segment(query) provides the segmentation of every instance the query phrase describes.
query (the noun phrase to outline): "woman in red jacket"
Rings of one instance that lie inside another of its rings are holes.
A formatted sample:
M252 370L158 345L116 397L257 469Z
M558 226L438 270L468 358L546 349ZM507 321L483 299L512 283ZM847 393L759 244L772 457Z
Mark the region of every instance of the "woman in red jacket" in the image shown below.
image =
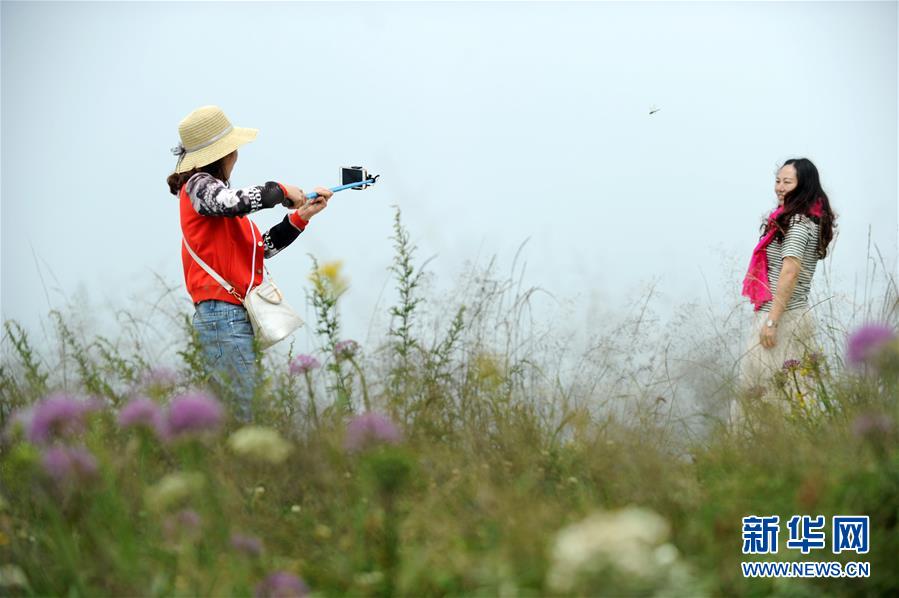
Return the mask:
M275 255L295 240L306 227L311 218L326 207L332 193L325 188L316 188L317 198L308 202L302 190L295 186L276 182L237 189L230 188L229 180L238 156L238 147L253 140L258 130L232 126L220 107L204 106L190 113L179 125L180 144L172 150L178 157L178 163L167 181L171 193L179 197L181 226L183 235L182 260L186 287L196 307L193 323L218 390L234 403L236 417L245 423L252 419L252 403L257 383L257 362L253 342L253 330L241 300L248 288L262 283L264 259ZM282 221L263 233L245 215L258 210L277 206L289 203L291 211ZM214 271L234 288L234 294L230 293L204 270L188 252L187 246Z

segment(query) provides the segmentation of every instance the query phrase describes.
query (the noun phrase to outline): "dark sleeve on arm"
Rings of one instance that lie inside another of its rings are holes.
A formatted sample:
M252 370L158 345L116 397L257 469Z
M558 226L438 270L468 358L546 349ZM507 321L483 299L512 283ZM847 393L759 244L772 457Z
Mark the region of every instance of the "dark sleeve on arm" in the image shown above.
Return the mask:
M291 222L288 215L281 222L275 225L263 234L264 250L264 254L265 258L271 258L293 242L300 234L304 230Z
M273 207L281 203L285 196L282 187L276 182L271 181L259 186L255 186L238 189L231 189L218 179L206 173L198 173L189 180L186 187L186 191L196 212L205 216L228 216L233 217L253 212L261 209Z

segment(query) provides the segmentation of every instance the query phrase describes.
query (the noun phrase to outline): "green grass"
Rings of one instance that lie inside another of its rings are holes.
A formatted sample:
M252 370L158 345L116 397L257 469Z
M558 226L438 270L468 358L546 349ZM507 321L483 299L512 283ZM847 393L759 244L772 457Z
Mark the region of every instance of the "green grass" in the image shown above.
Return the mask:
M47 355L34 349L22 327L6 321L0 390L3 437L0 460L0 595L249 595L271 571L286 570L302 577L317 595L470 595L481 596L610 595L887 595L899 592L899 449L897 445L899 346L888 346L865 375L842 370L842 336L833 320L824 323L831 340L821 368L804 361L800 372L829 400L830 409L803 408L795 399L795 377L780 378L784 409L749 401L746 424L730 430L720 416L736 394L729 340L735 320L714 316L712 337L673 336L659 345L648 300L636 306L632 317L574 356L567 341L527 324L536 290L483 271L447 305L423 297L425 276L397 212L394 232L397 297L383 342L342 361L329 355L341 336L339 304L347 285L336 265L314 263L310 294L323 366L306 376L290 376L287 358L271 354L262 361L263 379L256 402L257 424L276 430L292 449L283 463L253 460L235 453L226 442L237 426L229 421L218 433L177 443L163 443L150 433L119 429L115 413L138 391L160 404L208 380L188 319L175 312L170 320L180 324L178 381L149 388L141 383L160 353L132 315L131 342L106 340L68 324L78 312L50 315L58 343ZM13 416L58 390L102 398L105 408L91 415L86 430L65 442L86 446L100 463L97 476L65 488L56 487L41 465L43 447L32 445L17 434ZM741 555L741 518L750 514L779 516L865 514L871 517L871 552L863 557L786 550L783 525L780 552L769 559ZM872 564L869 579L744 580L738 564L744 560L865 560ZM403 429L404 442L350 454L344 448L346 425L368 402ZM230 546L234 532L261 538L263 554L249 557ZM895 295L876 308L879 321L896 326ZM858 417L873 414L891 429L860 431ZM679 404L687 386L697 395L688 408ZM179 495L165 483L187 479ZM183 513L186 509L200 515L198 528Z

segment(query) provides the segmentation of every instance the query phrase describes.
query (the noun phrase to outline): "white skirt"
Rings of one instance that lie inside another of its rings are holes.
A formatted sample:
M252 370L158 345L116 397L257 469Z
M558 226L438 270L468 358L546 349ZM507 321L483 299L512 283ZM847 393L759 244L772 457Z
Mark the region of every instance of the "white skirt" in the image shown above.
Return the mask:
M772 380L775 373L782 370L786 361L793 360L802 360L804 356L818 350L815 340L816 323L813 314L806 308L785 311L778 322L775 346L769 349L763 347L760 343L759 335L769 316L768 312L754 311L750 332L740 364L739 386L742 391L757 389L753 394L760 397L764 401L781 405L786 411L790 405L785 398L778 395ZM731 424L742 419L742 410L738 401L734 400L731 405Z

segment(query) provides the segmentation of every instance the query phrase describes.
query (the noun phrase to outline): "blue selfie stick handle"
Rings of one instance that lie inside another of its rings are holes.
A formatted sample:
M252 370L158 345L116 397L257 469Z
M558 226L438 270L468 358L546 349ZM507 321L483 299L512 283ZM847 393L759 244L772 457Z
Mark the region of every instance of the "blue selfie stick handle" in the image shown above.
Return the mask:
M341 191L374 183L376 181L373 179L369 179L360 181L353 183L330 188L330 191L335 193ZM313 192L306 194L306 198L310 200L317 198L319 194Z
M376 178L368 179L348 184L330 188L330 191L334 193L345 190L372 184L376 183ZM307 200L313 200L320 196L316 192L312 192L305 194ZM291 203L289 199L285 198L282 203L287 207L290 207Z

